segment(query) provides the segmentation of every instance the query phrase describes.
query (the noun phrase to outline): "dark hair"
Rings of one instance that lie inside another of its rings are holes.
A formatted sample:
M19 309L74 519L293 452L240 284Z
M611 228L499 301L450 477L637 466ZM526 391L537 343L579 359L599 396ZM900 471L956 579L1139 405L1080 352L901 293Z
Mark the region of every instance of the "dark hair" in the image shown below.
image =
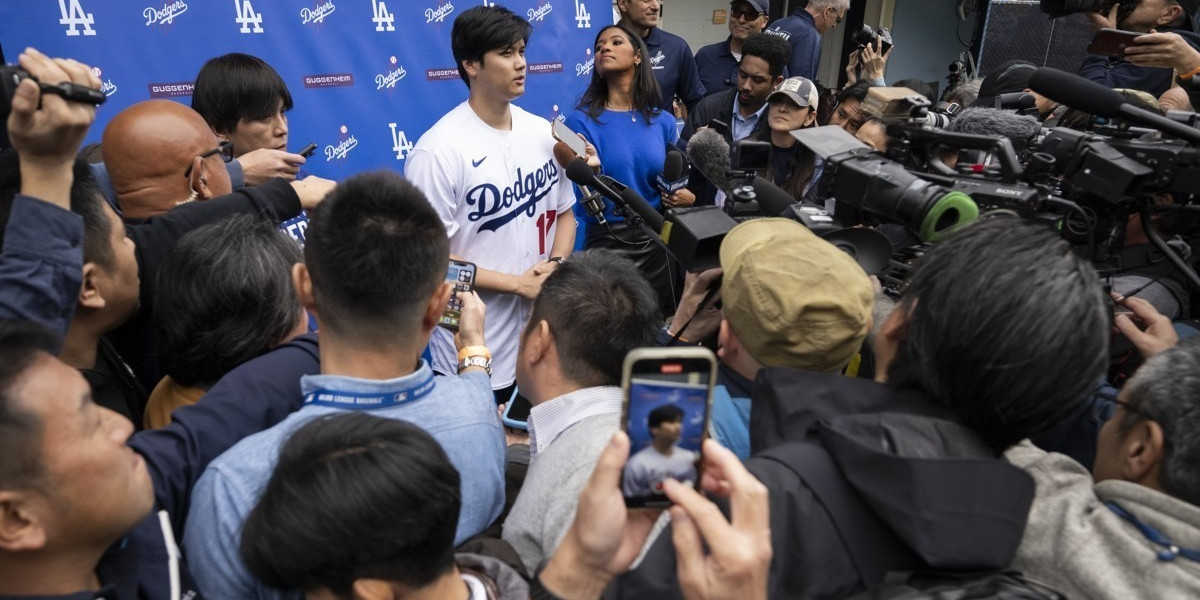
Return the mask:
M661 110L662 92L654 76L647 46L643 39L623 25L610 25L601 29L597 34L593 46L594 50L599 44L600 37L606 30L619 29L634 48L636 56L640 56L642 60L636 65L631 97L633 110L640 112L649 127L651 118ZM607 103L609 88L607 79L601 76L598 69L593 68L591 81L577 103L576 107L587 112L588 116L595 119L602 114Z
M797 200L803 199L805 188L814 175L815 167L815 153L805 145L797 143L791 148L794 150L788 166L788 172L783 184L778 186ZM771 150L772 157L768 165L764 178L772 183L776 182L776 163L774 156L779 150L773 144ZM772 142L772 130L767 126L755 129L755 140ZM781 94L768 101L768 117L771 103L779 102L787 102L795 104L791 99L785 95ZM808 107L815 113L818 107Z
M888 370L889 386L922 391L932 402L953 408L965 423L998 452L1061 421L1080 406L1107 366L1109 316L1096 271L1048 227L997 216L967 226L924 254L897 309L907 314L906 333Z
M648 415L648 428L652 429L658 427L664 423L673 423L682 421L685 413L681 408L674 404L664 404L650 411Z
M54 335L34 323L0 320L0 489L16 489L32 486L40 486L44 475L40 455L41 437L45 424L35 415L18 407L12 392L40 356L57 354L59 342Z
M158 271L153 312L156 336L157 358L160 371L182 385L206 389L235 367L266 352L281 342L296 326L302 310L291 281L291 266L303 259L299 246L264 217L242 214L200 227L184 235L166 254Z
M769 74L773 79L782 75L784 69L787 65L791 52L791 45L786 41L776 36L764 33L750 35L743 43L742 53L743 59L747 56L755 56L765 61L768 65Z
M933 88L927 83L921 80L914 78L898 80L891 85L894 87L905 87L911 89L932 102L936 100Z
M191 107L200 114L215 132L226 134L233 132L242 120L251 121L264 119L274 115L282 102L283 112L293 109L293 100L284 80L269 64L254 56L241 53L230 53L210 59L202 67L195 80Z
M85 262L90 262L110 269L116 260L111 241L112 223L106 209L101 195L88 164L82 157L76 157L73 167L73 180L70 192L70 209L82 218L84 227L83 256ZM0 243L3 243L4 233L15 197L21 189L19 158L16 152L12 149L0 152Z
M1159 424L1163 432L1163 455L1160 472L1160 485L1170 495L1193 505L1200 505L1200 437L1200 336L1182 339L1178 344L1147 360L1126 384L1129 408L1118 429L1122 436L1139 421L1150 418Z
M855 99L861 103L866 97L872 85L865 81L859 81L842 89L837 93L835 105L837 105L848 99Z
M655 330L658 325L657 295L632 262L614 253L602 250L589 250L574 254L547 277L534 303L526 334L542 320L547 322L556 342L559 360L566 376L583 386L619 385L625 356L631 349L654 345Z
M470 88L470 81L463 63L467 61L478 62L482 65L486 53L511 47L519 40L527 43L533 29L528 21L504 7L494 6L476 6L461 13L454 21L451 34L452 53L461 78Z
M449 243L444 226L423 193L409 181L390 171L376 171L353 176L340 183L310 214L310 226L306 233L305 261L311 276L322 326L342 334L355 336L361 343L377 346L391 346L402 336L409 336L426 303L445 278L449 259Z
M455 535L461 503L459 474L436 439L420 428L405 421L352 412L319 417L296 430L282 447L277 464L257 505L252 509L243 525L240 552L250 572L270 587L308 591L326 588L339 597L349 597L356 578L384 579L416 588L426 587L453 568Z

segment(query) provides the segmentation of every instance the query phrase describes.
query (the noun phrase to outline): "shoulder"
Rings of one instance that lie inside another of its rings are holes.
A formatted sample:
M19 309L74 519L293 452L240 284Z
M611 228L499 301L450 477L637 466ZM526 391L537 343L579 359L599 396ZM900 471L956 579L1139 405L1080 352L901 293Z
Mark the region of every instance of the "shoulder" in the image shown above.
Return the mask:
M694 54L697 61L704 59L715 59L720 57L724 52L727 42L723 41L708 45L703 47Z
M657 28L660 35L659 43L665 46L670 46L676 48L681 47L687 49L689 55L691 54L690 47L685 40L681 37L661 29L662 28Z
M420 137L413 151L440 152L455 148L456 134L470 128L472 121L471 109L466 100L444 115Z

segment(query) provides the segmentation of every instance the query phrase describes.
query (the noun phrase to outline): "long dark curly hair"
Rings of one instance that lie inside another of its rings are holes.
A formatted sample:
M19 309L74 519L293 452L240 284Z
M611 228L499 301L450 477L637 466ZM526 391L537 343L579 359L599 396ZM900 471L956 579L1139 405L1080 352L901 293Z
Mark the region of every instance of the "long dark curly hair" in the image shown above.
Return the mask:
M653 75L648 48L644 41L636 34L623 25L610 25L603 28L597 33L593 46L595 48L604 32L611 29L619 29L635 49L635 55L641 58L640 62L636 65L632 90L632 108L642 114L647 123L661 110L662 94L659 86ZM599 75L599 70L593 66L592 77L588 87L578 100L576 107L584 111L594 120L602 114L607 104L609 88L607 79Z

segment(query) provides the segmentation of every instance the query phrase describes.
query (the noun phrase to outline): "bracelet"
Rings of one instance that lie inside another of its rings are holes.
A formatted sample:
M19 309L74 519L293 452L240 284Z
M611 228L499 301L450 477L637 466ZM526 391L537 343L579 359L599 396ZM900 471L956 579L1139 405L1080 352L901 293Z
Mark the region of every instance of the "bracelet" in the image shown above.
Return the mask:
M553 262L561 264L563 262L564 258L565 257L559 256L553 256L548 259L549 262Z
M1181 82L1186 82L1200 73L1200 66L1197 67L1185 73L1177 74L1177 79Z
M482 356L490 359L492 357L489 349L485 346L466 346L458 352L458 359L461 361L472 356Z

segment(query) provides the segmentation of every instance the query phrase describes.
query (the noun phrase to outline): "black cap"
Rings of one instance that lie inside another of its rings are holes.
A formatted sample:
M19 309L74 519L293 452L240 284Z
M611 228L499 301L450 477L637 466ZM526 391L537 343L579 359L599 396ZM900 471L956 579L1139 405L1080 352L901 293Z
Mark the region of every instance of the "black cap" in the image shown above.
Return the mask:
M978 98L972 105L978 107L990 107L994 106L996 96L1006 93L1021 92L1029 87L1029 82L1037 68L1033 63L1021 60L1012 60L999 65L988 74L981 83Z

